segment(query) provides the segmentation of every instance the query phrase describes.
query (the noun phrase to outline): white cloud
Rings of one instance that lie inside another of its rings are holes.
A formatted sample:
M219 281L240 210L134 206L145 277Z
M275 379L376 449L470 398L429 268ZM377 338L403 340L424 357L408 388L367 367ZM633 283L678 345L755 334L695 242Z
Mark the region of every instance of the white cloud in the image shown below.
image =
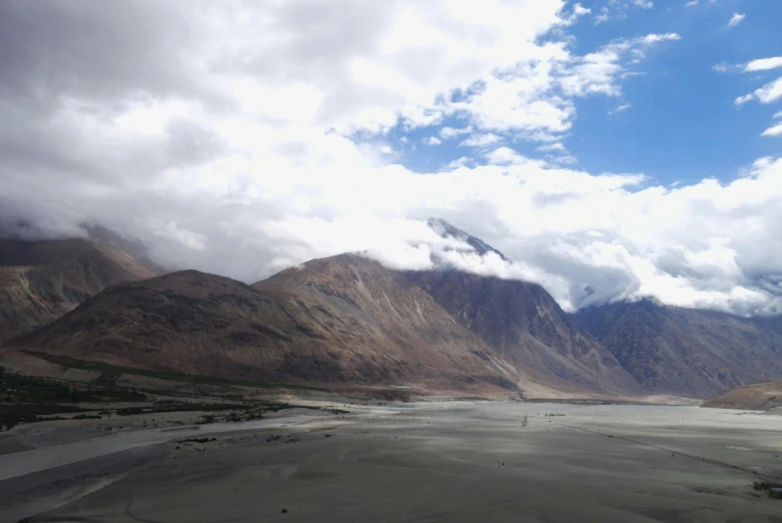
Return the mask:
M573 156L569 154L567 149L562 142L554 142L552 143L544 144L536 148L537 151L548 153L545 157L547 161L553 165L573 165L578 163L577 159Z
M650 34L642 38L641 41L645 44L651 44L664 41L676 41L681 39L680 35L676 33L665 33L663 34Z
M457 193L449 192L451 199L463 191L489 206L466 207L463 212L445 216L457 225L483 237L527 268L497 266L496 260L464 259L460 262L478 272L508 277L521 277L543 282L566 308L596 300L653 296L667 303L747 312L768 310L780 301L753 283L758 275L775 270L775 258L782 254L781 247L769 244L763 252L757 248L782 216L782 211L772 204L782 195L782 160L760 159L744 176L725 186L713 180L670 189L655 186L632 189L641 179L636 176L595 177L581 172L552 168L525 159L512 150L501 148L491 154L494 161L508 165L495 172L496 167L461 168L438 176L444 177L438 191L463 186ZM420 251L423 240L408 240L413 253ZM586 284L599 292L588 297L580 290ZM369 243L376 225L370 223L364 237ZM353 239L358 235L351 227L340 235ZM307 233L319 238L327 237L321 229ZM382 244L375 249L387 252ZM477 220L475 209L482 209ZM394 236L384 230L383 237Z
M571 11L569 15L563 15L563 20L569 25L575 24L579 19L586 15L591 13L591 8L586 8L579 3L576 3Z
M468 166L471 163L475 163L473 159L465 156L456 159L448 163L442 171L442 172L446 172L456 170L456 169Z
M599 14L595 16L595 24L599 24L612 19L624 19L628 17L628 12L630 7L635 7L643 9L650 9L654 7L654 4L652 0L608 0L607 4L602 7Z
M757 99L760 103L772 103L782 98L782 77L774 81L770 82L752 93L740 97L736 99L735 103L739 106L753 99ZM762 71L782 67L782 57L761 59L750 62L746 65L745 70L750 71ZM774 137L782 135L782 124L777 124L769 127L762 132L760 136ZM776 113L771 117L775 119L782 117L782 111Z
M709 179L673 188L657 185L639 173L594 174L568 166L572 159L559 140L571 130L577 96L620 96L623 80L652 47L679 38L671 33L615 41L582 56L574 53L560 1L421 2L410 0L377 3L307 0L254 3L195 3L185 18L178 2L136 2L132 11L108 2L86 3L75 11L59 3L11 2L0 19L0 33L17 43L18 60L0 62L0 115L15 125L0 128L0 217L24 217L69 234L80 221L93 219L143 240L160 262L179 268L190 267L251 281L312 258L363 249L397 267L422 268L442 242L424 223L429 216L440 216L495 245L517 263L509 265L465 255L457 262L487 273L541 281L567 309L596 300L652 295L668 303L749 312L767 310L779 301L756 282L762 276L781 272L782 245L772 240L782 219L782 159L761 159L729 184ZM449 127L425 135L443 140L512 130L515 141L532 140L559 158L534 161L505 146L417 174L401 165L382 130L401 124L405 128L447 122ZM751 95L762 101L774 95L771 89ZM598 291L587 297L585 284Z
M651 47L662 42L681 40L680 34L672 33L652 34L632 39L624 39L616 40L602 47L597 51L575 60L567 72L559 79L559 83L566 94L573 96L582 96L598 93L610 96L617 96L621 94L621 88L617 81L621 77L628 72L625 62L634 63L640 62Z
M778 136L782 136L782 123L781 123L774 125L765 130L762 134L762 136L771 136L775 137Z
M753 60L747 63L744 68L744 71L749 72L764 71L782 67L782 56L778 57L773 57Z
M537 147L537 150L543 152L557 152L566 150L565 146L560 142L555 142L555 143L540 145L542 146Z
M606 22L611 19L610 11L609 11L608 7L604 6L599 14L595 16L595 25L600 24Z
M573 165L578 163L578 160L574 156L565 154L567 155L557 156L552 158L552 161L557 164L568 165Z
M440 137L444 139L450 139L460 135L470 133L473 127L467 126L469 127L459 129L447 126L443 126L440 130Z
M691 0L687 2L686 2L685 6L688 7L693 7L698 5L699 4L699 0Z
M530 161L530 160L521 155L514 150L505 146L494 149L484 155L489 164L496 165L523 164Z
M738 25L744 20L746 15L744 14L734 13L731 17L728 23L729 28L730 27L734 27Z
M463 141L458 145L468 147L482 147L498 143L498 142L502 141L502 137L499 136L493 133L486 133L484 134L473 134L468 138Z
M442 143L441 139L435 136L429 136L431 137L427 137L424 141L427 145L438 145Z
M667 41L679 40L680 36L674 33L644 35L633 39L618 39L583 56L572 55L567 44L550 42L542 45L530 59L520 61L510 67L497 69L494 74L470 85L457 100L439 103L444 115L454 115L468 120L474 129L498 132L513 132L517 138L533 141L553 141L571 129L576 112L573 98L593 95L616 96L622 94L621 81L638 72L629 69L641 62L651 48Z
M762 103L766 104L774 102L782 98L782 76L776 80L772 81L757 89L752 93L738 97L735 101L736 105L741 105L754 99Z

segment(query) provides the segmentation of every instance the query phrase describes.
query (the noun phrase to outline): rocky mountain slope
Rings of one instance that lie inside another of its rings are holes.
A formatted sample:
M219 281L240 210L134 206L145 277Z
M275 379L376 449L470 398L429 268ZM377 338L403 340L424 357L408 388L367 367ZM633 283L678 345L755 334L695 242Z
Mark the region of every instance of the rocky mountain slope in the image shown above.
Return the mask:
M638 385L609 352L589 335L582 332L542 286L531 283L465 273L443 266L436 270L406 272L406 276L427 292L462 325L478 334L496 354L512 365L524 378L521 386L534 395L536 389L551 389L569 392L600 392L610 394L628 394L639 391ZM478 255L492 252L507 260L502 253L480 240L441 220L429 220L430 227L440 234L458 239L473 247Z
M546 291L538 285L520 281L502 279L446 270L411 272L406 275L424 289L460 323L480 336L496 354L511 364L524 378L521 387L535 396L535 390L541 387L568 392L600 392L610 394L629 394L640 390L637 384L606 349L589 336L581 332Z
M498 359L478 336L461 326L426 293L397 272L385 268L378 263L355 255L344 255L313 261L251 286L218 276L191 271L178 272L149 280L112 286L85 302L69 314L40 329L11 341L11 345L113 364L206 375L290 383L410 386L429 391L510 395L517 395L516 375Z
M704 403L702 407L739 409L744 410L768 410L782 408L782 380L778 380L744 385L732 389L727 392Z
M782 376L782 318L744 318L718 312L668 307L648 300L622 302L584 309L574 315L575 322L596 337L616 358L629 373L648 391L705 398L711 397L737 386L762 380L776 379Z
M5 238L0 240L0 341L49 322L74 308L86 298L113 284L152 277L154 272L129 254L115 246L96 243L86 239L74 239L31 241Z

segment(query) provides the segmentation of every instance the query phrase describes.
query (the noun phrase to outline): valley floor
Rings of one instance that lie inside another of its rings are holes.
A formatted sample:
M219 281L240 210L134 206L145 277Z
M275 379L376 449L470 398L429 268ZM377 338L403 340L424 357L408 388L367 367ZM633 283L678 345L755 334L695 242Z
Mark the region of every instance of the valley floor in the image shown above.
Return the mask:
M0 472L16 467L0 481L0 521L13 521L38 513L28 521L187 523L212 523L278 521L402 521L625 522L782 522L782 502L752 488L755 481L782 482L782 417L734 411L688 407L611 405L594 406L535 403L450 402L353 407L349 416L310 412L304 416L260 420L266 425L241 425L128 432L92 439L89 448L104 448L112 452L76 455L80 441L56 440L57 431L45 433L49 440L36 449L14 453L10 439L0 457ZM49 468L58 454L72 456L57 468ZM127 444L131 436L139 445Z

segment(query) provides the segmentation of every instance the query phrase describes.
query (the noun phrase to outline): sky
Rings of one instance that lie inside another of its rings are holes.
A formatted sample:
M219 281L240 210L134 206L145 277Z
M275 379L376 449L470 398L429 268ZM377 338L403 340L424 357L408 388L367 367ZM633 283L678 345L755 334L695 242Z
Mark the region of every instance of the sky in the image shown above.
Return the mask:
M540 282L567 311L616 300L652 297L671 305L728 311L744 315L782 313L782 41L782 7L774 0L483 0L272 0L87 2L10 0L0 3L0 145L0 222L30 221L42 237L81 234L80 224L93 221L143 241L158 261L172 268L194 268L252 282L309 259L360 250L394 268L430 268L433 253L445 254L462 270ZM453 249L425 224L428 217L440 217L495 246L512 261Z

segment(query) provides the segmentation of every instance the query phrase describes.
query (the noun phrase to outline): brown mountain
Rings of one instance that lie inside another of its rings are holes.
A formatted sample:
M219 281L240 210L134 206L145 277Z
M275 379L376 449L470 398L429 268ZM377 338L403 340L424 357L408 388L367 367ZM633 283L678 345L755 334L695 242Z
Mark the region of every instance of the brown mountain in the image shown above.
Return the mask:
M732 389L727 392L704 403L703 407L736 409L749 410L769 410L778 408L782 408L782 380L778 380L744 385Z
M312 261L251 286L219 276L192 271L177 272L149 280L112 286L85 302L69 314L40 329L11 341L12 346L30 348L87 360L97 360L120 365L197 374L267 381L316 384L406 385L433 391L464 391L505 395L514 394L517 375L506 369L480 338L460 325L426 293L397 272L385 268L378 263L352 254Z
M424 289L460 323L480 336L498 356L511 364L524 378L520 385L528 395L548 395L551 389L574 393L590 392L622 395L640 391L638 385L606 349L574 324L545 289L538 285L522 281L506 280L449 270L408 272L409 278Z
M406 272L406 276L426 291L462 325L478 334L501 358L508 362L523 376L522 387L530 395L549 395L552 389L575 393L587 392L613 394L627 394L640 391L638 385L609 352L589 335L581 331L543 287L533 283L475 275L442 267L436 270ZM502 253L478 239L442 220L430 220L428 225L441 235L454 237L469 245L480 255L492 252L507 260Z
M622 302L584 309L574 315L575 321L599 340L643 387L649 391L705 398L717 395L733 387L762 380L776 379L782 376L782 318L745 318L719 312L669 307L647 300L633 302Z
M86 239L75 239L28 241L17 239L1 239L0 244L0 341L49 322L74 308L86 298L115 283L153 277L154 272L129 254L115 246L97 243Z

